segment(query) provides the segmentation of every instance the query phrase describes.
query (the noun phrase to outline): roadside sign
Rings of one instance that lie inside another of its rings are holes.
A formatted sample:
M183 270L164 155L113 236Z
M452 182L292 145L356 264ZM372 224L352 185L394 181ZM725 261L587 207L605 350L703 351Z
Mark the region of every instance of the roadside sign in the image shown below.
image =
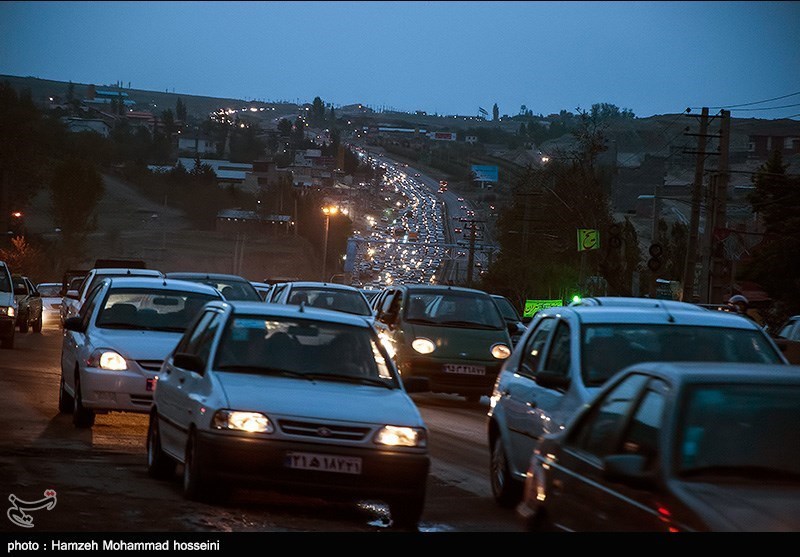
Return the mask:
M523 315L523 317L532 317L538 311L546 308L563 306L563 300L559 299L547 299L543 300L526 300Z
M578 251L583 251L599 249L600 245L600 241L599 230L595 229L577 229Z

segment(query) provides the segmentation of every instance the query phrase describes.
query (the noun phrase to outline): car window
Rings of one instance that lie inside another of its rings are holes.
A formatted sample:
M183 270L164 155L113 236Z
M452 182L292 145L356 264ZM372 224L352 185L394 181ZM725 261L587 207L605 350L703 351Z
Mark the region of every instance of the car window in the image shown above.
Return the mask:
M556 319L547 317L542 319L531 333L525 345L520 367L520 371L526 372L533 375L538 369L547 340L556 322Z
M102 287L104 283L99 283L88 295L85 302L81 307L78 313L78 315L84 327L87 327L89 322L89 318L93 313L95 308L98 303L100 293L103 289Z
M177 353L181 353L196 354L199 345L208 326L217 313L211 310L206 310L198 319L193 328L187 331L177 345L175 351Z
M662 423L665 404L665 393L667 389L667 384L659 380L654 380L648 385L648 389L635 412L625 434L622 439L621 452L627 454L638 454L647 458L647 469L655 466L659 452L659 432Z
M647 376L640 374L632 374L624 379L595 404L592 409L572 436L574 446L598 457L602 457L614 453L623 421L647 381Z
M42 297L60 297L61 288L61 284L41 284L37 288Z
M213 345L213 340L224 319L224 315L214 310L211 314L211 318L203 331L189 347L194 354L200 358L203 362L207 362Z
M570 345L570 328L567 322L561 320L555 329L548 353L544 369L568 377L571 360Z
M688 325L638 324L623 323L619 324L588 324L583 327L581 346L582 361L581 368L584 384L588 386L599 386L620 370L630 365L645 361L668 361L672 362L689 361L769 363L783 363L779 354L773 347L762 330Z
M800 397L800 387L796 384L712 384L698 385L685 390L678 432L676 437L679 473L686 475L710 475L728 478L745 477L762 481L784 481L791 477L796 482L800 475Z
M7 292L11 292L12 290L11 282L9 276L8 268L4 265L0 265L0 291Z

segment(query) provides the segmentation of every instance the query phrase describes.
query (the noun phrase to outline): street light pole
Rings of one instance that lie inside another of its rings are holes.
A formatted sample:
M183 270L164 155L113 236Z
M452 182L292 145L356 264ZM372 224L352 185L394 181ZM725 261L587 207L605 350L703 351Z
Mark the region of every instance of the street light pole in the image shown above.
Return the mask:
M323 242L323 253L321 277L321 281L325 282L327 274L326 275L327 259L328 239L330 216L335 215L338 211L338 207L334 206L326 206L322 208L322 210L325 216L324 241Z

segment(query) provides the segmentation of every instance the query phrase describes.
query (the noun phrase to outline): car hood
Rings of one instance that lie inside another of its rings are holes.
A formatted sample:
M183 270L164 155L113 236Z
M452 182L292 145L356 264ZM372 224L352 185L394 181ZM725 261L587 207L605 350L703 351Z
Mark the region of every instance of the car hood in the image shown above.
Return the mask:
M183 333L159 331L107 330L100 335L96 335L93 341L94 346L112 348L128 359L143 360L164 360L175 347L182 336Z
M416 406L404 390L365 385L306 379L223 372L216 372L216 376L223 388L229 407L298 417L371 423L380 423L423 427L423 421Z
M694 499L696 503L690 506L701 509L699 513L704 519L713 531L740 531L757 532L780 531L800 531L800 486L796 484L767 481L762 483L748 482L740 484L683 483L684 492L689 499Z
M507 331L503 329L497 330L468 328L462 327L450 327L434 326L412 323L406 323L407 343L419 337L429 338L436 346L436 350L431 355L439 358L448 357L453 357L475 359L494 360L489 351L492 344L501 343L511 346Z

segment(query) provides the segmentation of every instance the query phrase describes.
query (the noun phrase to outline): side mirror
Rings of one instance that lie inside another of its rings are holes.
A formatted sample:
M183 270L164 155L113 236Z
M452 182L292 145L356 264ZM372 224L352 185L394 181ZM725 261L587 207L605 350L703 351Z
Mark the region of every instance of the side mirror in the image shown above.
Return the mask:
M200 374L202 374L204 370L204 361L196 355L184 353L176 353L173 358L173 366Z
M646 470L647 460L645 456L636 454L620 454L607 456L602 460L603 468L603 477L609 481L625 484L637 489L646 489L653 490L656 486L656 477L653 472Z
M77 332L84 332L85 330L83 326L82 319L81 317L69 317L64 322L64 329L67 330Z
M397 319L397 312L385 312L379 315L379 320L388 325L394 324Z
M570 378L560 373L551 371L543 370L536 373L535 380L537 384L545 388L560 390L566 390L570 383Z

